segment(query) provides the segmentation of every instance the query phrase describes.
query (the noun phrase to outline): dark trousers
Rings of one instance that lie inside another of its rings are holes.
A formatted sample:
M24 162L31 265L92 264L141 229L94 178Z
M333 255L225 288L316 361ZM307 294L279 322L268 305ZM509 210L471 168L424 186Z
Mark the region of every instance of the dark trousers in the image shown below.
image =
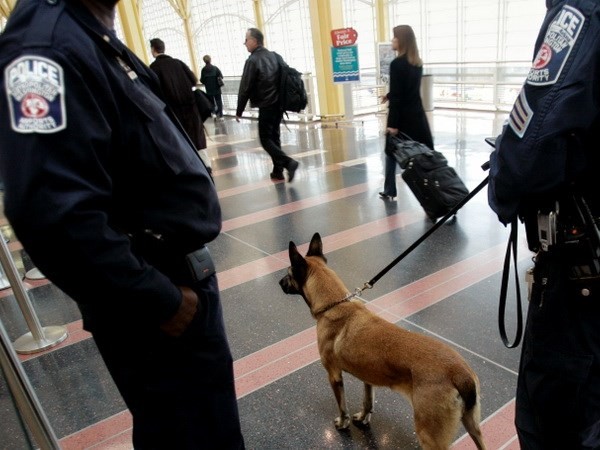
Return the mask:
M223 117L223 105L222 96L221 94L217 94L213 95L207 94L207 96L211 99L213 106L214 104L214 108L213 110L217 117Z
M536 263L533 287L521 357L516 402L516 425L522 450L600 449L600 283L579 285L569 280L567 274L567 259L558 255L541 254ZM586 287L592 292L590 296L581 296L581 290Z
M283 114L276 105L272 106L259 108L259 118L258 122L259 138L262 146L272 159L274 168L273 172L280 174L288 167L292 159L283 152L281 148L280 131L280 126L283 116Z
M395 197L397 196L396 179L396 173L398 165L395 159L385 154L385 176L383 193L390 196Z
M216 276L212 276L192 287L199 297L199 310L187 331L179 338L169 337L155 327L141 326L134 322L125 327L117 326L99 327L92 331L94 339L111 374L133 417L133 443L136 450L157 449L244 449L244 443L240 428L234 383L232 359L225 332Z

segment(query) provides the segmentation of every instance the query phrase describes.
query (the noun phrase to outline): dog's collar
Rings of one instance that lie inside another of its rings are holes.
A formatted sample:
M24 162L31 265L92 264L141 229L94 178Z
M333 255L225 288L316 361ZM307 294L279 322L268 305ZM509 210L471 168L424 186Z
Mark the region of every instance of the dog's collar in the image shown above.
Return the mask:
M347 296L340 300L336 302L330 304L323 308L322 308L316 312L313 313L313 316L316 318L321 315L338 305L349 301L358 294L354 293L349 293Z

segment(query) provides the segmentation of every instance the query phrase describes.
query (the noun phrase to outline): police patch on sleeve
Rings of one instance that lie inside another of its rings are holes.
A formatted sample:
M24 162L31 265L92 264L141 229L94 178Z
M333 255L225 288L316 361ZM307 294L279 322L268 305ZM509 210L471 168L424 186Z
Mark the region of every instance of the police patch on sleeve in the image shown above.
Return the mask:
M60 65L49 59L35 55L28 55L19 58L11 63L5 70L5 89L8 101L12 128L15 132L24 133L54 133L66 128L65 94L63 69Z
M530 85L539 86L548 85L556 83L571 52L576 42L585 21L584 15L578 10L565 4L555 17L548 27L543 43L540 47L527 77L527 83Z

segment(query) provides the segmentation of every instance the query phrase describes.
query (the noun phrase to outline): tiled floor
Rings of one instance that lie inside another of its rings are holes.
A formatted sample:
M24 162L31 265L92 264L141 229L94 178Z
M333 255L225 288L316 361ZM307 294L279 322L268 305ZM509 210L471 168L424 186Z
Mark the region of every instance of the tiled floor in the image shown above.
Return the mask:
M302 163L293 183L269 181L270 160L258 143L256 121L206 122L210 137L206 156L210 159L223 210L223 232L210 246L217 265L228 333L234 357L240 413L248 449L395 449L418 448L409 403L397 393L377 388L375 410L370 428L338 432L332 422L338 411L316 348L315 323L301 298L283 295L278 283L288 265L287 246L291 239L304 250L314 232L320 232L330 265L351 289L363 285L432 226L399 175L396 201L383 201L377 197L382 185L383 116L365 116L351 124L333 126L289 124L282 128L283 149ZM402 327L432 335L453 345L467 360L480 376L484 437L489 449L518 449L513 423L515 390L519 351L506 349L499 338L497 320L499 286L507 232L488 208L485 189L463 208L454 223L444 225L373 287L362 294L372 310ZM131 420L88 334L81 330L80 316L73 302L45 280L27 282L32 303L43 325L67 325L69 339L49 351L21 357L29 378L64 449L130 449ZM497 135L506 114L436 110L430 116L437 150L441 150L471 190L486 176L480 166L488 160L490 151L483 137ZM12 414L4 380L0 376L0 449L28 448L18 431L21 426ZM10 290L0 291L0 318L13 340L29 330ZM25 271L33 267L4 220L3 233L11 238L10 248L18 267ZM361 408L362 384L347 374L346 386L351 413ZM453 448L475 448L471 440L459 437ZM530 264L528 251L520 251L520 273ZM512 302L508 309L509 331L513 330L515 311Z

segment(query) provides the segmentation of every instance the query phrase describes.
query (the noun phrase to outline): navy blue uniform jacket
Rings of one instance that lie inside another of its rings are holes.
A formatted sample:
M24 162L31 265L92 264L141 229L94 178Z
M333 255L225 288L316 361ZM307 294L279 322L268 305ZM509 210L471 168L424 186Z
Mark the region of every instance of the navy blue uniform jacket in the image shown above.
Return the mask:
M132 251L128 234L147 229L163 236L173 250L182 256L216 238L221 228L221 212L213 183L195 151L171 118L161 97L158 81L154 73L148 68L76 0L60 0L55 7L39 0L20 0L17 5L0 40L0 79L3 90L0 101L0 168L5 187L5 212L24 248L45 275L81 305L85 323L102 315L129 315L155 324L172 316L181 303L181 291L162 273ZM36 20L29 34L23 33L32 20Z
M600 2L596 0L581 0L555 1L547 0L548 11L536 43L534 60L524 85L510 114L509 119L490 159L489 203L504 224L509 223L523 212L522 207L530 202L531 198L558 191L573 181L582 181L589 184L582 189L592 195L591 203L597 202L600 140Z

